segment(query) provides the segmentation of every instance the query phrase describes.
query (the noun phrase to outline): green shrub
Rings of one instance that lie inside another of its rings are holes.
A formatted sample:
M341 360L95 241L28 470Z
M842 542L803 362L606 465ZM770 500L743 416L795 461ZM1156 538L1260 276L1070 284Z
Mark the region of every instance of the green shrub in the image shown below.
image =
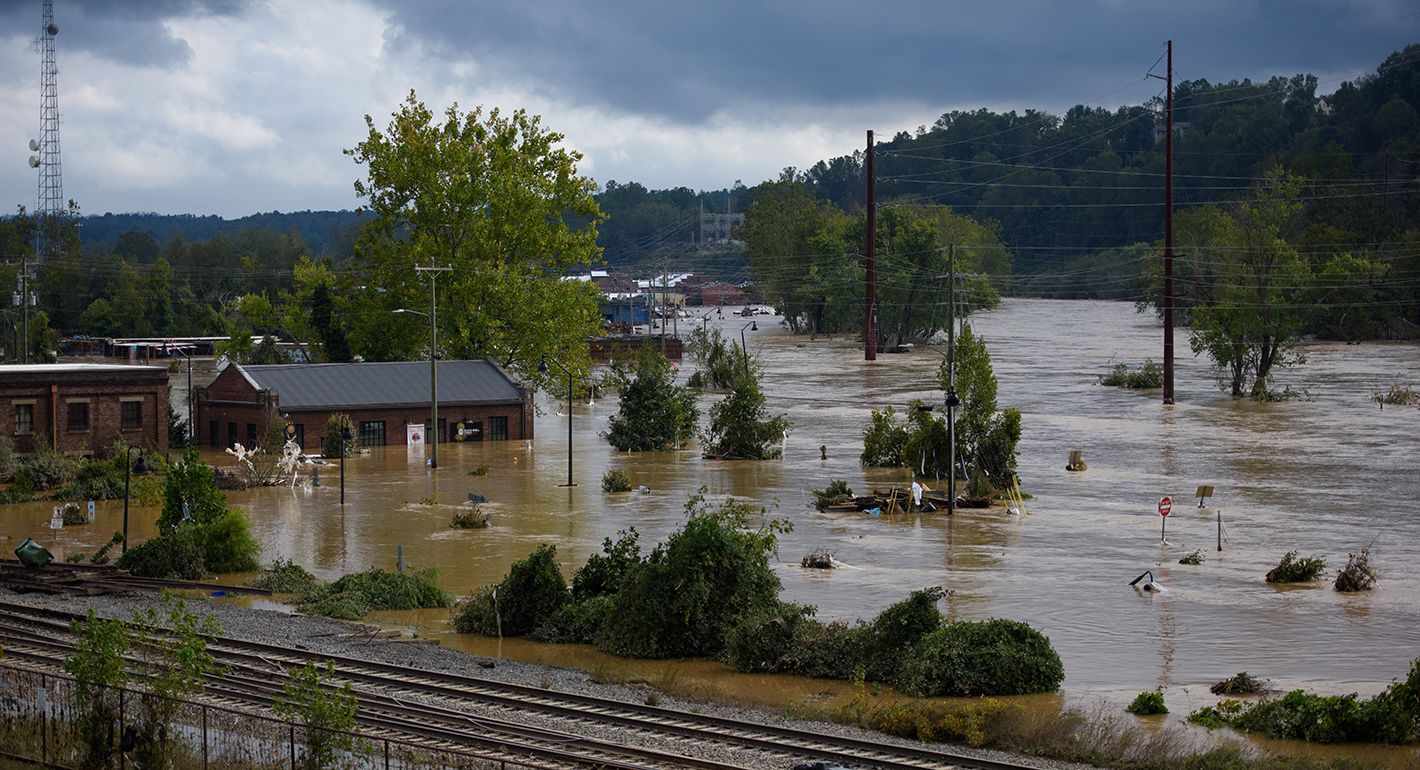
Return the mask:
M470 595L458 602L451 623L455 630L461 633L471 633L489 636L501 636L501 623L496 593L498 586L487 585L476 588Z
M0 433L0 483L13 481L17 468L17 459L14 449L13 439L8 435Z
M346 575L327 585L316 584L298 593L295 599L299 609L310 614L346 619L357 619L373 611L449 607L453 598L438 584L438 569L431 567L408 573L387 572L378 568Z
M985 621L957 621L932 632L915 645L906 656L900 676L903 691L920 696L953 695L1013 695L1055 691L1064 677L1063 665L1048 638L1025 623L1002 619Z
M687 522L644 560L634 565L625 575L617 592L613 612L597 641L598 649L618 655L649 658L713 656L723 648L725 635L738 619L776 605L780 581L769 565L769 555L776 550L776 532L787 531L787 523L775 521L763 523L759 529L751 529L752 521L765 513L732 499L711 511L700 494L687 502Z
M579 603L594 597L614 595L618 591L627 572L642 561L639 546L639 533L632 527L618 533L618 538L614 543L609 537L603 540L602 554L592 554L584 565L574 574L572 584L572 598Z
M595 596L582 601L570 601L562 606L554 613L539 624L532 633L532 637L540 641L556 643L593 643L604 625L613 607L613 598L609 596Z
M508 636L526 636L571 600L571 594L556 562L556 546L544 544L523 560L514 563L495 591L479 592L464 603L454 620L455 630L490 635L499 633L497 618L501 616L501 633Z
M62 521L65 526L75 526L84 525L88 523L87 513L74 503L66 503L62 509Z
M1196 566L1204 563L1204 558L1201 550L1197 549L1196 550L1179 559L1178 563L1182 565L1189 565Z
M316 578L304 568L294 562L278 558L268 567L262 569L257 576L247 582L248 586L278 593L293 594L313 587L317 582Z
M1163 387L1163 375L1161 366L1150 359L1146 359L1142 367L1137 371L1131 371L1125 363L1117 363L1108 374L1101 376L1098 381L1100 385L1120 387L1131 389L1158 389Z
M853 491L844 480L836 479L830 481L829 485L823 490L810 490L815 498L817 510L823 511L832 505L844 502L853 498Z
M1140 716L1165 714L1169 713L1164 701L1163 693L1158 690L1141 692L1136 697L1126 708L1127 712Z
M903 450L907 440L908 430L906 426L897 422L894 409L889 404L882 411L872 410L869 427L864 430L863 439L864 448L859 460L863 465L873 467L896 467L904 465Z
M871 625L861 622L854 624L838 621L825 624L807 617L794 625L792 643L783 660L781 671L810 677L851 680L858 676L867 677L868 672L864 662L869 660L874 650Z
M1315 580L1321 575L1325 568L1325 559L1319 556L1305 557L1300 557L1296 550L1285 553L1278 566L1269 571L1265 577L1267 583L1288 583L1307 582Z
M40 434L34 436L35 450L33 454L19 461L19 466L15 473L15 482L17 486L33 491L43 491L63 488L74 480L78 469L77 460L51 448Z
M141 577L169 579L200 580L207 574L204 552L204 539L199 527L188 525L170 531L128 549L117 561L117 566Z
M169 469L164 482L163 509L158 521L160 531L175 528L187 520L202 526L215 521L228 513L226 494L216 487L214 470L202 462L197 448L190 448L185 451L181 461Z
M815 610L812 606L778 602L773 608L741 618L726 634L722 658L737 670L746 672L765 673L789 672L795 670L790 654L795 648L795 632L807 621L811 621Z
M361 745L352 734L358 727L358 700L348 682L338 688L329 681L335 677L334 664L329 661L322 667L308 660L303 667L293 668L283 689L285 694L276 700L273 709L277 715L301 727L299 767L303 770L321 770L347 766L344 757L357 758L371 750L369 746ZM292 765L298 764L293 747Z
M1018 409L1008 408L992 418L989 428L978 448L977 463L978 467L996 488L1006 489L1011 486L1017 462L1016 447L1021 437L1022 425L1022 416Z
M629 475L623 469L611 469L604 474L601 480L601 486L603 491L609 493L617 493L629 491L633 488L631 482Z
M201 533L206 567L211 572L220 573L253 571L259 568L259 544L251 534L249 521L242 509L233 509L204 525L187 525L198 527Z
M1250 675L1244 671L1216 683L1210 687L1210 692L1216 695L1246 695L1262 693L1266 690L1266 682Z
M350 429L352 436L352 440L344 443L344 452L347 456L355 447L353 423L347 415L340 413L334 413L329 416L321 438L321 453L323 458L340 458L342 454L342 434L345 429Z

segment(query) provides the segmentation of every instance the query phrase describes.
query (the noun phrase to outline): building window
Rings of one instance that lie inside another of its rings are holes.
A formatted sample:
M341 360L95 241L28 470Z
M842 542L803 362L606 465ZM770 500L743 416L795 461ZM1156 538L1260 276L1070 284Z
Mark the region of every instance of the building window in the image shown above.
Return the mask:
M385 429L385 421L362 421L359 425L358 439L360 446L382 446L386 444Z
M84 432L89 431L90 425L89 404L85 402L69 403L67 407L67 429L69 433Z
M446 418L439 418L439 430L435 432L430 431L430 421L426 419L423 424L427 437L432 435L439 443L447 443L449 432Z
M138 401L125 401L121 403L121 428L124 430L135 430L142 428L142 403Z
M236 423L232 422L227 422L227 447L231 448L236 445L238 436Z
M508 440L508 418L505 416L496 416L488 418L488 440L493 441Z
M254 448L257 444L257 428L256 424L248 423L246 426L246 431L248 442L248 448Z
M219 441L220 440L219 433L219 421L211 420L209 423L209 440L210 446L215 448L220 446Z
M33 432L33 420L34 404L17 404L14 406L15 428L15 433L20 434L28 434Z
M305 449L304 430L304 424L293 424L294 431L293 438L296 443L301 449Z

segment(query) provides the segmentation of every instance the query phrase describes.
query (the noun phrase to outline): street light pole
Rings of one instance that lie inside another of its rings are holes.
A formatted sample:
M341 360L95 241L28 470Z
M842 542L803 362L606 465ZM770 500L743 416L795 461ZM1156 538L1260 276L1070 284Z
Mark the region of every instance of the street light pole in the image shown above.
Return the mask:
M430 467L436 469L438 465L438 448L439 440L437 382L437 329L436 322L437 316L435 283L439 273L451 270L451 266L437 267L431 265L427 267L415 266L417 272L428 274L430 285L430 310L429 314L431 339L430 350L431 398L431 427L426 433L426 440L429 434L433 433Z
M340 450L340 504L345 506L345 461L348 450L348 445L353 439L353 435L348 424L342 424L340 440L341 441Z
M745 336L746 327L752 331L757 331L757 322L752 320L751 322L742 326L740 332L742 340L742 357L744 364L744 369L747 376L749 372L749 361L747 349L747 344Z
M571 487L577 486L573 480L573 379L572 370L554 359L553 363L567 373L568 379L568 478L566 483L558 486ZM544 357L537 368L540 373L546 373L548 369L547 363L548 359Z
M123 537L121 547L121 553L125 553L128 544L129 524L130 485L131 474L145 475L148 471L144 458L142 447L127 446L125 450L125 481L123 527ZM139 457L136 463L130 463L132 450L136 448L139 450Z

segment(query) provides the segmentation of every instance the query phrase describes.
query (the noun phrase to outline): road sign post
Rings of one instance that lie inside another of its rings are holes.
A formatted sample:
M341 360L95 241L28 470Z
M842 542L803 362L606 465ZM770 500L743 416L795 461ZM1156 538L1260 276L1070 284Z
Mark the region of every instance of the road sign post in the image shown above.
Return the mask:
M1161 518L1161 543L1166 542L1166 524L1167 518L1171 512L1172 502L1170 497L1166 496L1161 498L1158 504L1158 511Z

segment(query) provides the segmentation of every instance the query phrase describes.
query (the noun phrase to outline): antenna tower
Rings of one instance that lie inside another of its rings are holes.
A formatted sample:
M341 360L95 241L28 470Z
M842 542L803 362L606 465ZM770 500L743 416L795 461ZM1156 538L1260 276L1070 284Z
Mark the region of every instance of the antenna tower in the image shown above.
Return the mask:
M38 191L36 211L36 259L42 262L55 247L49 236L61 217L66 214L62 185L55 39L59 30L53 18L53 0L44 0L42 26L39 44L42 59L41 82L41 129L38 147L31 146L38 153L30 159L30 164L38 169Z

